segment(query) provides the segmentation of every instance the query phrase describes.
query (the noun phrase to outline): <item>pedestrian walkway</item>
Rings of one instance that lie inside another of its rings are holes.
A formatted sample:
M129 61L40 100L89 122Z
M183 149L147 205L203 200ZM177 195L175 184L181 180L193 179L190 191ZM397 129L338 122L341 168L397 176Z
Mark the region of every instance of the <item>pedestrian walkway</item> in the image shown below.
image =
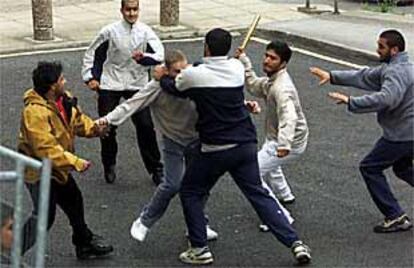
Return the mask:
M234 31L246 29L256 14L260 14L262 18L258 28L287 33L298 37L309 38L330 44L341 44L347 49L353 49L368 53L375 53L375 42L378 33L381 29L395 27L401 29L405 34L408 40L414 40L414 20L412 16L382 14L377 12L359 11L341 12L341 15L332 15L333 7L328 5L316 5L318 11L330 11L321 15L313 15L297 11L298 4L283 4L260 0L180 0L180 27L159 27L159 17L160 1L150 0L141 0L140 20L152 26L163 39L202 36L205 32L214 27L223 27ZM56 40L47 42L37 42L32 40L32 22L31 7L26 3L16 8L0 8L0 54L56 48L85 46L90 43L101 27L120 18L120 0L66 1L58 1L53 10L53 21ZM412 57L414 47L408 44L409 52ZM11 0L5 0L2 5Z
M414 38L414 21L412 17L398 15L384 14L375 12L359 11L352 11L348 12L344 11L339 15L335 15L330 13L293 20L281 22L274 22L262 25L261 29L263 29L277 33L287 34L297 39L309 40L319 43L326 47L330 46L334 48L338 48L347 51L352 50L361 54L376 56L376 42L379 34L382 30L390 28L395 28L400 30L404 33L407 44L407 50L412 59L414 56L414 44L411 43Z

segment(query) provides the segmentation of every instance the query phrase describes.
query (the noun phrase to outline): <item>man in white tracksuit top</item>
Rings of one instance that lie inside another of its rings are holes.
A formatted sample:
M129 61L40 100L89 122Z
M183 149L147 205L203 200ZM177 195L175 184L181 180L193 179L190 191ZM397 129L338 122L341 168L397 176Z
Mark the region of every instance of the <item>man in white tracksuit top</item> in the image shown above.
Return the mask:
M121 98L129 99L138 91L143 89L148 82L150 67L161 63L164 59L164 48L159 38L149 26L139 21L139 0L121 0L121 6L122 20L103 27L86 52L83 60L82 75L83 80L91 90L97 91L98 97L98 110L99 116L104 116L115 108L119 103ZM149 109L144 109L139 112L132 114L131 118L136 130L138 146L146 169L152 176L154 183L159 184L162 177L162 165L151 115ZM105 180L109 183L113 183L116 178L116 164L118 148L116 136L116 128L111 128L107 137L101 140L101 159L104 170Z
M286 43L278 41L273 41L266 48L265 56L263 62L263 68L268 77L257 77L252 67L251 61L243 51L239 49L235 54L243 64L245 68L246 86L247 90L253 95L264 99L266 103L266 117L265 121L266 127L266 139L261 149L258 154L259 167L262 178L273 190L283 203L288 203L293 202L295 198L287 182L282 170L281 166L285 163L299 157L306 149L308 137L308 129L306 120L301 107L298 94L294 84L286 68L292 53L290 49ZM262 230L267 231L266 226L261 226Z

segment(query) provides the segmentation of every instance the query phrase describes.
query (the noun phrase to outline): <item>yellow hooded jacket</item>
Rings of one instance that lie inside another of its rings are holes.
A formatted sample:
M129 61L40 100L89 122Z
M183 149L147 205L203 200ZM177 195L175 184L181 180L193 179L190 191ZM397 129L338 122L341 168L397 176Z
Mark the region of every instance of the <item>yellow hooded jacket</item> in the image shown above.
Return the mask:
M73 170L82 171L85 161L74 154L74 140L75 136L88 137L94 137L98 136L98 132L93 120L84 114L74 105L69 106L68 121L68 125L63 119L55 103L47 100L41 96L32 89L28 89L24 95L24 108L22 113L21 124L18 142L18 151L26 155L37 159L48 158L52 161L52 175L60 184L65 184L68 179L69 172ZM40 179L39 172L31 168L26 168L25 177L26 182L33 183ZM66 92L65 100L73 100L69 92Z

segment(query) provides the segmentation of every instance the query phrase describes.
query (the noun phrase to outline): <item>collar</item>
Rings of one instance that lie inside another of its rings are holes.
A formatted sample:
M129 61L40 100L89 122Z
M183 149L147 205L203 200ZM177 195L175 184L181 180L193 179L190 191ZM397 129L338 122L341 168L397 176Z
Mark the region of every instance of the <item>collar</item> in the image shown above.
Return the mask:
M122 17L122 25L127 28L130 29L131 29L135 28L138 23L138 19L134 24L131 24L124 19Z
M274 81L283 74L287 72L287 68L286 67L282 69L275 73L269 77L269 81Z
M404 52L400 52L391 58L390 63L398 63L407 62L409 61L409 57L407 52L405 50Z
M209 63L214 63L222 61L227 61L229 59L228 56L216 56L212 57L203 57L203 62L208 64Z

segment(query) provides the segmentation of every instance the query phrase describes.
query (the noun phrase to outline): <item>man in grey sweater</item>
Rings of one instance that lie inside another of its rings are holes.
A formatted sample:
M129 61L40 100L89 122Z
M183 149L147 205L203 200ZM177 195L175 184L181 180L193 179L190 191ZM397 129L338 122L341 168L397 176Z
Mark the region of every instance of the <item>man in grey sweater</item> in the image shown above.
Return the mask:
M119 126L127 119L137 112L150 107L156 130L161 134L161 139L162 155L165 167L164 177L161 183L157 187L151 199L143 209L139 216L132 224L130 231L132 237L140 242L144 241L150 229L165 213L172 199L179 191L186 166L189 160L188 153L192 147L198 140L198 135L195 128L196 121L198 117L194 104L191 100L179 98L162 91L159 82L155 80L151 80L143 89L134 94L131 98L120 104L112 111L98 120L98 124L103 125L112 125ZM183 69L187 66L187 60L184 54L176 49L168 52L165 59L165 69L171 77L175 77ZM206 229L208 240L216 240L219 235L206 224ZM157 66L156 72L164 69Z
M401 33L395 30L386 30L379 35L377 52L382 65L376 67L363 69L356 71L335 71L327 72L314 67L309 70L320 79L320 86L328 81L332 84L357 87L374 93L356 97L347 95L337 92L332 92L328 95L339 104L347 104L349 112L362 113L376 112L378 121L383 131L383 135L376 143L372 151L360 162L360 170L373 200L378 208L385 215L385 220L374 227L374 232L381 233L407 231L412 227L412 223L393 195L383 172L387 168L392 167L396 176L414 187L413 168L414 114L414 66L405 50L405 41Z

